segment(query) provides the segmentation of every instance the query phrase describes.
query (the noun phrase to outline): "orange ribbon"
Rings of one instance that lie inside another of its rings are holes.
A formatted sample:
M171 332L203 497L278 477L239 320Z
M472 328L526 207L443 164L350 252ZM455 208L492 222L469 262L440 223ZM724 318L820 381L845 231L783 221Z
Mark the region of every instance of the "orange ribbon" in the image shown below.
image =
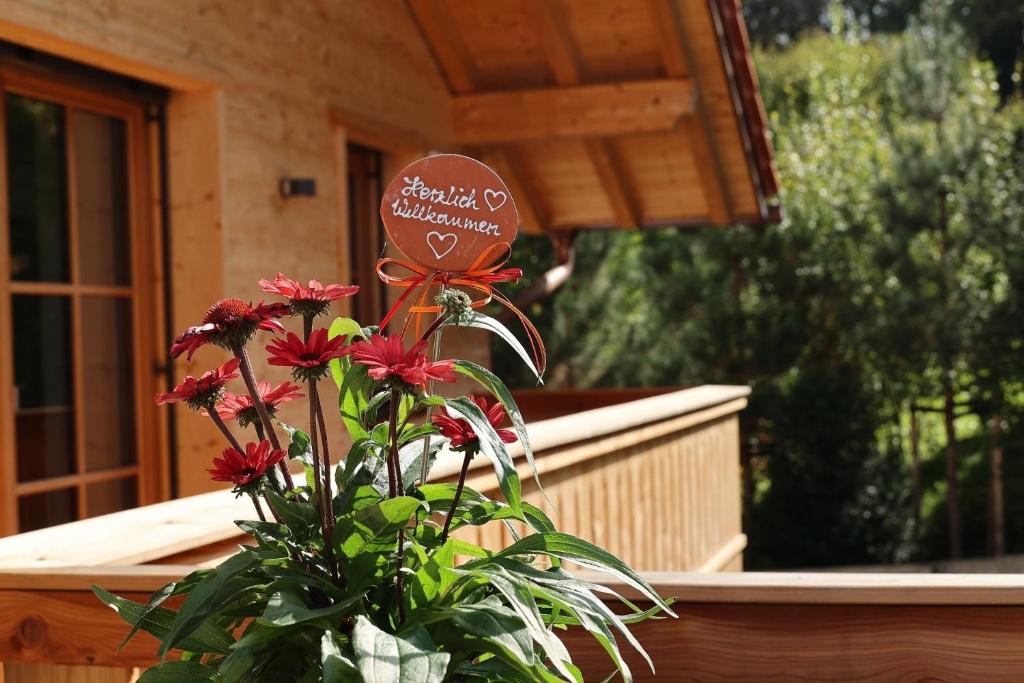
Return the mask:
M517 268L504 268L511 254L511 244L503 242L492 245L483 251L467 270L455 272L432 269L407 260L383 258L376 263L376 271L382 282L388 285L406 289L380 322L380 329L384 329L406 301L418 290L421 290L402 326L402 336L406 332L410 317L415 317L415 334L418 339L422 328L422 315L441 313L440 305L426 303L431 287L435 285L460 287L480 295L471 301L470 308L479 309L494 301L504 306L519 320L526 334L538 372L542 374L546 366L546 351L539 332L529 318L506 297L491 286L496 282L516 282L522 276L522 270ZM410 273L406 275L393 275L384 271L390 265Z

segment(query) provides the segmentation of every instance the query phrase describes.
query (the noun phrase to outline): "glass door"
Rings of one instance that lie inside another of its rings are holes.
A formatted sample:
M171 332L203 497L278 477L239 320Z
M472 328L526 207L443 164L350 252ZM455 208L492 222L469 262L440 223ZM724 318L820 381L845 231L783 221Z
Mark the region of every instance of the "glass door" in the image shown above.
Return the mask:
M1 71L0 133L0 179L0 234L4 238L0 263L0 331L6 342L0 346L0 378L6 400L0 402L0 458L5 476L0 477L1 533L21 532L115 511L150 501L161 468L154 461L151 408L153 369L146 345L155 325L154 296L150 296L152 251L145 218L146 135L143 105L53 82Z

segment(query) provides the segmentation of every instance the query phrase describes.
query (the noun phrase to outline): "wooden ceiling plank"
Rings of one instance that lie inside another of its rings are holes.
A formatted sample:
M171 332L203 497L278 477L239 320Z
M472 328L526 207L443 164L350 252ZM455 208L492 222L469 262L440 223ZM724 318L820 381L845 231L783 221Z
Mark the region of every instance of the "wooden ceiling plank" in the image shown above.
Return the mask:
M462 95L453 98L452 111L454 139L457 144L484 146L559 138L612 137L617 135L675 130L683 119L694 111L694 91L692 82L688 79L658 79L649 80Z
M424 36L447 81L452 92L457 94L473 92L477 80L472 59L461 36L457 30L443 0L406 0L409 10Z
M583 81L580 65L572 37L560 7L554 0L527 0L525 5L533 25L537 28L540 41L545 53L549 67L555 78L556 82L562 85L577 85Z
M557 2L542 0L527 0L532 20L541 36L550 68L557 82L564 86L576 86L583 80L581 67L572 37ZM602 136L583 140L587 156L594 169L602 189L612 209L615 222L624 228L638 228L641 224L641 215L635 196L625 176L621 162L610 141Z
M693 62L687 42L683 38L682 14L676 0L649 0L653 18L658 28L663 65L667 76L671 78L691 77L696 82L694 109L692 114L684 119L681 126L690 144L691 151L707 204L709 221L716 224L726 224L732 221L733 212L726 189L726 182L720 157L714 144L707 111L700 98L700 74L691 71Z
M481 160L493 168L504 181L515 202L523 232L531 234L540 234L550 228L550 213L535 187L528 183L521 158L517 151L511 148L500 149L496 148L483 153Z
M648 0L658 34L659 44L663 66L667 77L685 77L690 76L690 62L686 53L678 26L678 19L670 0Z
M700 111L684 119L681 127L688 140L698 176L703 189L708 211L708 217L711 223L722 225L732 222L732 211L725 189L725 180L718 155L711 141L711 131L706 115Z
M589 139L584 142L589 157L599 178L603 189L613 210L616 222L624 228L638 228L641 224L641 215L635 197L623 172L621 164L615 151L606 139Z

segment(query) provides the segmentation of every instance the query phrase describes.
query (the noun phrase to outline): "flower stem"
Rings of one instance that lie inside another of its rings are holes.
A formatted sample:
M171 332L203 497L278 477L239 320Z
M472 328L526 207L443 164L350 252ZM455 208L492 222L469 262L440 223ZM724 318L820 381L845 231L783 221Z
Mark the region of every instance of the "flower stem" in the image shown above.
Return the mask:
M321 450L323 462L323 488L325 500L327 528L327 537L333 539L334 523L333 500L331 463L323 409L319 397L319 391L315 384L311 382L311 399L314 403L317 415L317 419L321 441ZM335 558L331 565L336 579L340 575L340 571Z
M318 391L315 381L308 382L309 394L310 418L310 439L311 443L317 505L320 516L321 531L324 539L324 558L335 581L337 581L339 574L333 547L333 513L332 496L328 487L329 470L323 474L318 442L319 436L322 436L323 423L320 411Z
M398 439L398 418L400 399L400 394L398 389L392 387L389 408L389 451L387 458L389 477L389 494L392 498L401 495L400 478L401 479Z
M392 387L390 401L389 428L389 447L390 451L388 456L389 472L389 493L392 498L405 494L401 475L398 438L398 414L401 397L398 389ZM402 572L404 561L404 542L405 538L404 529L400 529L397 538L396 572L395 581L399 626L405 621L405 610L403 592L404 578Z
M207 407L207 412L211 419L228 441L231 447L244 454L244 450L217 412L215 406L211 405Z
M444 312L441 312L422 334L419 341L427 341L433 333L438 330L443 323L448 319ZM442 291L444 291L442 287Z
M431 362L437 362L441 348L441 326L447 318L442 310L423 334L421 341L427 341L431 334L435 334L432 351ZM431 437L429 433L424 439L420 477L420 486L426 484L429 471L429 458ZM430 423L433 410L433 406L428 404L425 419L425 425ZM427 387L428 394L433 394L435 382L431 379ZM445 288L443 283L439 292L444 293Z
M255 493L250 492L250 496L255 508L260 521L265 522L267 521L263 510Z
M240 361L240 369L242 377L261 422L274 449L281 449L280 442L275 431L269 415L263 402L260 398L250 359L244 345L237 345L234 350L235 355ZM283 484L286 490L294 488L286 461L282 460L279 464L279 468L283 477Z
M270 498L264 492L264 497L268 507L277 524L284 525L284 522L275 508Z
M447 514L440 540L442 544L447 540L450 527L463 490L470 463L473 457L473 453L467 452L464 457L462 466L456 489L450 509Z
M314 493L316 501L316 506L320 519L321 531L327 547L327 529L324 500L322 489L322 479L321 474L315 405L313 400L315 389L314 383L310 381L309 386L310 395L309 400L309 437L312 453L312 462L314 474Z

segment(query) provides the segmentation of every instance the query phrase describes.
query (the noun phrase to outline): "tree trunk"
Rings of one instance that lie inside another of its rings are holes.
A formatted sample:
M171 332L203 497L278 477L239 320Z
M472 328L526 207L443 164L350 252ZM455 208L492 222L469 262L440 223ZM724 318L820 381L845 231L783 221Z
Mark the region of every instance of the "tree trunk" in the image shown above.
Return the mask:
M1003 557L1005 550L1003 471L1002 423L1001 411L997 409L990 419L990 475L989 516L989 547L991 554L995 557Z
M916 403L910 402L910 434L911 460L912 497L913 505L913 521L915 534L919 529L920 525L921 497L920 448L920 438Z
M944 404L944 417L946 436L946 465L947 499L949 553L950 559L960 559L962 552L960 526L958 472L956 457L956 439L954 417L954 394L952 384L947 373L943 382Z

